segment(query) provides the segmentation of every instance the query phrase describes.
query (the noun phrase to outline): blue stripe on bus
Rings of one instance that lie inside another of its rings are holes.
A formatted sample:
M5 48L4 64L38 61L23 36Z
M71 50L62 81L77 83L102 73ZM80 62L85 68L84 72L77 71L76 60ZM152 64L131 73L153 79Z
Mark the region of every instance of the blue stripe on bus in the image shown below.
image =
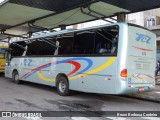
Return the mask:
M81 60L87 61L88 65L87 67L86 67L82 70L75 74L75 75L83 73L89 69L91 69L89 68L93 65L93 61L91 59L85 58L71 58L69 59L63 60L55 62L54 64L50 63L47 64L43 67L36 70L33 69L34 71L25 76L24 79L27 79L28 77L42 69L49 67L52 65L54 65L64 63L66 62L76 60L74 61ZM42 66L43 66L43 65L42 64ZM38 68L38 67L37 66L37 68ZM36 69L36 68L35 67L35 69Z

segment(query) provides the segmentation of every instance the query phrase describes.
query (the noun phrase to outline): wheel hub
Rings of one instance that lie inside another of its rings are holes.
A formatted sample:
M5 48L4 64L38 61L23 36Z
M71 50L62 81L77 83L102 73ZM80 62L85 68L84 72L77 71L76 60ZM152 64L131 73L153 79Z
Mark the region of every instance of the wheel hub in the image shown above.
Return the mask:
M15 78L16 82L19 78L19 77L16 73Z
M61 81L59 84L59 89L62 93L63 92L66 90L66 86L65 82Z

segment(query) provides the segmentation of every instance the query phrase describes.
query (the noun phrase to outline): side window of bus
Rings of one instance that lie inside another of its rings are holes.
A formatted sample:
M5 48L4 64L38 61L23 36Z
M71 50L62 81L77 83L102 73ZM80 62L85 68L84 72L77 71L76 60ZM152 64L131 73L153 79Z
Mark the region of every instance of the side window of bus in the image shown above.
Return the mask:
M22 55L24 51L23 47L27 46L25 45L27 44L23 41L19 42L16 42L16 44L12 43L10 45L11 52L12 56L22 56Z
M29 41L23 41L12 43L11 43L10 47L12 50L12 56L23 56L24 52L25 51L26 51L25 55L27 56L38 55L54 55L54 54L56 47L55 43L56 39L52 37L48 38L41 38L32 40L28 42Z
M28 56L29 55L54 55L55 49L56 49L55 44L56 39L54 38L40 38L42 39L38 39L31 41L32 42L27 44L28 47L26 55Z
M0 54L2 54L2 56L5 52L7 48L0 48Z
M57 36L57 40L59 41L59 46L60 46L58 51L58 55L71 54L72 54L72 49L74 36L72 35L66 35L68 34L62 36L58 37Z
M93 54L94 50L94 44L95 32L91 31L82 31L84 32L79 32L75 34L74 44L73 47L74 45L73 50L73 54Z
M4 58L5 50L6 52L7 48L0 48L0 58Z
M118 45L117 42L118 44L118 31L117 27L114 26L114 27L103 28L99 29L96 30L95 45L94 53L97 54L112 54L116 53Z

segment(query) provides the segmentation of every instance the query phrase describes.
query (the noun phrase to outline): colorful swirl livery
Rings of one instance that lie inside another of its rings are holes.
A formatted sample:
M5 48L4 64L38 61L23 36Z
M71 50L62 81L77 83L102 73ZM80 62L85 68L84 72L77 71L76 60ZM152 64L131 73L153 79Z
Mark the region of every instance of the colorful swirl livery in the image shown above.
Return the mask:
M30 76L36 73L38 73L39 78L45 81L51 82L55 82L55 77L54 79L46 78L42 75L41 70L45 68L51 67L52 65L65 64L71 64L75 67L74 68L70 73L67 73L67 75L69 79L69 80L73 80L78 78L81 77L79 76L84 77L88 75L96 73L108 67L109 66L115 61L116 57L110 57L107 62L100 66L94 69L89 70L93 65L93 61L91 59L87 58L77 57L79 58L72 58L59 61L53 62L48 63L33 69L29 72L25 74L20 78L22 79L26 79ZM80 70L81 66L82 67L79 61L84 61L88 63L88 64L84 69Z

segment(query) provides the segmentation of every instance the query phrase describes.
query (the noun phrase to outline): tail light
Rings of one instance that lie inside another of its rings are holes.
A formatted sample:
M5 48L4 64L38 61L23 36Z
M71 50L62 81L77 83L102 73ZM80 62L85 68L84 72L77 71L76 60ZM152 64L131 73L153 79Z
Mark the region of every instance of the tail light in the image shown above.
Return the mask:
M123 69L120 74L121 77L127 77L127 69Z

